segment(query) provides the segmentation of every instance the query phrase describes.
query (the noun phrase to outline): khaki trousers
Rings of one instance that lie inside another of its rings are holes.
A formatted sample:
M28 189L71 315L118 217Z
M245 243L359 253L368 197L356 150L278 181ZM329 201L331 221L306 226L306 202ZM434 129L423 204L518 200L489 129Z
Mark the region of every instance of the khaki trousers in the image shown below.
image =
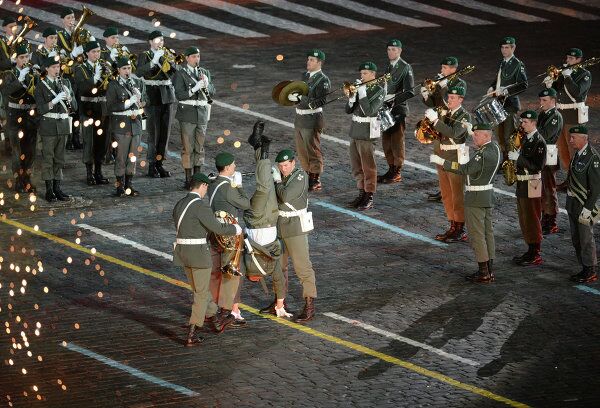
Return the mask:
M395 126L382 133L382 145L386 160L389 166L397 166L402 168L405 158L405 121L403 118L402 121L396 122Z
M210 269L205 269L184 267L184 270L193 293L193 304L189 324L193 324L200 327L203 326L205 317L210 317L215 315L217 310L217 306L213 301L209 291Z
M45 136L41 136L42 144L42 179L46 181L49 180L62 180L63 176L62 170L65 163L65 148L67 137L66 133L65 135Z
M520 225L524 240L528 244L534 244L541 243L542 239L541 219L542 206L542 202L541 198L517 198L517 206Z
M557 140L557 146L559 159L563 170L569 170L570 162L574 155L574 150L569 143L570 134L569 129L577 124L568 124L564 123L561 132Z
M558 202L556 186L556 173L558 169L558 166L544 166L541 173L542 181L542 212L546 215L556 215L558 212Z
M205 165L205 152L204 148L207 126L188 122L180 122L180 126L182 147L181 156L182 164L184 169L191 169L196 166L200 167Z
M313 298L317 298L316 280L315 273L310 260L309 251L308 235L305 234L297 236L282 238L284 245L284 250L281 263L285 279L286 294L288 286L288 258L291 257L292 262L296 275L299 279L303 287L303 298L309 297Z
M295 132L296 150L303 170L308 173L321 174L323 171L323 159L321 149L320 137L323 129L311 129L295 128Z
M464 176L446 171L440 166L436 166L437 168L440 190L441 190L442 200L445 210L448 221L465 222L464 207Z
M231 310L234 303L240 303L241 299L241 290L242 284L239 276L224 275L221 270L221 266L226 264L231 257L225 253L221 253L211 246L212 270L211 270L209 287L212 297L219 307L227 310Z
M477 262L486 262L495 259L495 242L492 219L492 207L485 208L475 207L465 207L465 220L469 235L469 241L471 246L474 251Z
M495 128L495 133L498 140L499 146L502 152L506 155L508 151L508 143L511 135L515 130L517 128L517 124L519 120L517 113L508 112L507 119Z
M352 139L349 148L352 174L356 181L358 189L362 189L373 194L376 190L377 180L377 167L374 155L374 142L370 140L358 140Z
M116 177L121 177L125 175L134 176L137 160L132 162L131 158L139 156L138 147L140 144L141 135L131 135L131 133L113 133L114 138L117 143L114 169Z

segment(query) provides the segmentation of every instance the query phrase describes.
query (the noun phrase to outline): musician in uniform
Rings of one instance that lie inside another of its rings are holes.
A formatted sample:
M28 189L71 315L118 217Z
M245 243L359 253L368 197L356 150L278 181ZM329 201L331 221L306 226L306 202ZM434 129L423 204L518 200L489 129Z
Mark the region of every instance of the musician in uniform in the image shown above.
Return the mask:
M207 233L212 232L219 235L229 236L241 234L242 230L238 224L219 223L205 199L210 179L202 173L195 173L192 178L189 193L174 206L173 217L176 227L176 240L173 259L175 264L183 267L189 282L194 298L187 337L185 346L195 346L204 340L196 334L196 329L203 326L206 318L214 325L214 329L218 332L222 332L235 319L230 315L224 315L216 316L217 306L213 301L209 289L209 284L212 264L209 246L207 242Z
M43 31L42 36L44 40L42 47L36 48L32 54L31 61L33 68L39 71L43 71L43 61L48 57L53 57L58 55L57 38L57 30L53 27L48 27Z
M6 16L3 21L2 26L4 32L0 34L0 71L8 70L12 68L13 64L11 49L9 42L12 42L17 34L17 26L15 18L11 16Z
M356 199L350 203L350 206L362 211L373 208L374 202L374 195L377 184L377 167L374 154L375 146L375 140L381 137L381 133L377 116L384 103L385 89L378 84L360 85L357 80L357 90L352 94L345 88L346 95L349 99L346 105L346 114L352 114L352 121L350 129L350 145L349 149L352 174L356 181L359 193ZM365 62L359 65L360 79L361 83L375 80L377 68L374 62Z
M126 195L135 196L140 194L132 185L137 159L139 145L144 125L143 112L147 101L146 88L141 79L132 77L132 67L128 56L117 57L117 66L119 77L109 83L106 93L106 104L111 123L110 124L116 144L115 172L116 180L116 196L121 197Z
M508 115L507 119L503 122L499 124L495 131L501 149L503 153L503 160L507 160L507 142L510 136L517 128L518 118L518 112L520 109L520 101L518 95L526 90L528 85L526 72L524 63L517 58L514 54L516 47L516 41L514 37L505 37L500 44L500 50L503 57L499 65L497 76L491 84L487 94L498 98L503 102L503 106Z
M478 265L478 271L466 278L473 282L484 283L494 281L493 262L495 258L495 243L492 218L493 218L494 197L493 182L501 163L501 154L499 146L492 139L492 128L490 124L484 123L472 125L472 136L477 149L475 153L466 164L461 164L456 161L446 160L435 154L431 155L430 162L443 166L444 170L466 176L465 196L464 200L466 225L469 231L471 248L473 248Z
M594 236L593 226L600 218L597 202L600 192L600 155L589 143L587 126L578 125L569 129L571 146L576 153L571 161L568 182L566 208L569 218L571 237L578 261L583 267L582 271L571 276L571 280L580 283L589 283L597 280L597 255Z
M557 150L556 144L561 132L563 121L561 113L556 108L556 92L552 87L541 91L538 96L541 108L541 112L538 116L537 127L538 131L545 141L547 148L547 160L542 172L542 231L544 235L557 233L559 230L556 220L558 209L558 201L556 185L556 173L559 167L556 162L557 156L556 152ZM552 163L548 162L551 159L555 161Z
M212 101L211 97L215 94L215 88L209 70L199 66L200 58L200 49L194 46L190 46L184 52L187 64L176 72L173 77L173 84L175 91L175 95L178 101L176 117L179 121L182 146L181 159L185 174L185 181L184 188L188 190L191 174L201 171L205 161L205 153L204 146Z
M468 132L468 128L471 118L469 114L462 105L466 93L462 87L453 87L448 89L447 103L448 107L440 116L437 111L430 108L426 110L425 117L432 123L434 128L440 135L440 156L446 160L463 164L468 163L468 150L465 144ZM450 224L449 229L443 233L436 235L434 239L444 242L455 242L466 241L467 237L464 228L465 219L464 210L464 194L463 190L464 180L463 175L447 171L442 165L438 165L437 170L439 183L446 216Z
M176 103L175 93L171 78L176 69L175 61L166 61L163 33L157 30L151 32L148 38L150 49L140 54L137 59L138 65L136 73L142 78L147 88L149 103L146 109L149 127L148 132L148 148L147 152L148 172L148 177L170 177L170 172L163 168L163 162L166 158L168 144Z
M537 112L528 110L521 113L521 126L525 134L522 139L520 149L508 152L508 158L516 164L516 192L519 221L524 240L528 245L528 251L520 256L514 256L513 261L518 265L540 265L543 261L541 254L541 243L542 239L541 220L542 207L541 194L542 186L541 172L546 162L546 145L544 139L537 130Z
M105 41L105 46L101 50L101 56L100 58L110 63L114 66L116 63L117 57L124 56L129 57L131 62L131 54L126 46L119 43L119 31L117 27L111 26L106 29L103 33L103 37ZM134 66L132 63L132 71L136 71Z
M386 74L390 74L391 78L387 85L386 105L391 105L391 113L396 123L390 128L383 132L382 140L382 144L386 160L389 166L388 171L379 177L377 177L377 181L387 184L401 182L401 172L405 158L405 136L406 118L409 112L408 106L406 101L414 96L414 78L411 65L401 58L402 48L401 40L393 39L387 43L387 54L389 63L386 69Z
M38 132L42 142L42 178L45 182L46 188L45 198L49 203L57 200L69 202L70 196L62 191L61 182L63 175L62 171L65 161L65 146L67 138L72 130L72 114L77 111L77 102L69 81L63 79L59 76L60 70L60 59L56 56L47 58L45 62L46 76L36 84L34 95L37 113L40 120Z

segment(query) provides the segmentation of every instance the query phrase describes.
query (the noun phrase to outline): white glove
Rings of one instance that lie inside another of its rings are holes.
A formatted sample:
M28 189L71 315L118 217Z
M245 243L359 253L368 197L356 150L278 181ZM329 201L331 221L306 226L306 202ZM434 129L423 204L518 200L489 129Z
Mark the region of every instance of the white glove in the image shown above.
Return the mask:
M428 99L430 95L428 90L425 86L421 86L420 91L421 94L424 100L426 100Z
M235 228L236 230L236 234L234 235L241 235L242 233L242 229L240 225L238 224L232 224Z
M237 171L235 171L233 177L233 182L239 187L243 186L242 185L242 176L241 172Z
M281 173L277 167L273 166L272 169L272 176L275 183L279 183L283 180L282 179Z
M368 95L367 94L366 86L362 85L364 86L359 86L357 92L359 100L360 99L364 98Z
M280 308L275 307L275 309L277 317L280 317L289 318L293 316L291 313L289 313L286 311L284 306L283 306Z
M571 75L573 71L572 69L568 68L561 70L561 73L564 77L571 76Z
M466 129L469 136L473 136L474 133L472 129L473 128L473 124L467 121L463 122L462 123L464 128Z
M493 95L494 91L494 88L493 87L489 87L487 91L486 95L489 96Z
M509 160L516 161L518 160L520 153L517 151L512 150L514 151L508 151L508 156Z
M444 79L440 81L439 80L438 85L442 88L446 87L448 83L448 80L446 79Z
M66 100L68 98L66 92L64 91L62 91L54 97L55 98L51 101L52 105L56 105L58 103L62 100Z
M30 68L29 67L25 67L22 71L21 69L18 79L21 83L22 82L24 81L28 73L30 72Z
M430 108L425 111L425 116L429 121L433 123L438 120L438 115L436 111Z
M191 92L194 93L198 92L200 89L204 87L204 85L203 81L198 81L194 86L193 88L192 86Z
M302 97L303 96L297 93L290 93L287 98L288 98L289 101L296 102L300 101Z
M139 98L137 94L133 94L129 99L125 101L124 105L125 109L127 109L133 105L139 102Z
M554 81L553 81L552 77L548 76L546 76L543 81L543 83L546 87L547 88L551 88Z
M591 211L584 207L581 212L578 219L579 223L586 225L591 225L593 221L591 213Z
M48 58L52 58L57 56L57 54L56 50L53 49L53 50L48 53Z
M118 49L116 48L112 48L110 54L110 58L113 60L115 60L118 55Z
M498 96L507 96L509 93L508 89L506 87L502 87L496 92Z
M102 72L102 68L100 64L98 63L97 63L95 68L94 81L95 83L100 81Z
M351 106L356 102L356 93L352 94L349 98L349 102Z
M72 51L71 50L71 55L74 59L75 58L80 55L83 54L83 46L79 45L75 47L74 47Z
M435 154L431 154L430 157L430 163L434 163L438 165L443 166L445 161L445 159L444 159L439 156Z
M162 49L160 49L155 52L152 60L152 64L154 65L158 65L159 63L160 58L164 55L164 50Z

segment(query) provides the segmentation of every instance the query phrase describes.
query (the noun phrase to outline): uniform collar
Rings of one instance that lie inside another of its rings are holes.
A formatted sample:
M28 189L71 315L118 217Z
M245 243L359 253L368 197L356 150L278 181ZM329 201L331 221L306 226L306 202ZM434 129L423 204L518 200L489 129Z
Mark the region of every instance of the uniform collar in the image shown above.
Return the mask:
M460 105L460 106L453 110L450 110L449 112L449 116L451 116L462 108L462 105Z
M320 68L319 70L311 72L307 71L307 73L309 77L310 78L311 78L316 74L322 71L321 70Z
M507 64L515 57L514 54L509 58L508 59L504 58L503 57L503 62L507 63Z
M221 177L230 181L233 181L233 176L226 176L221 174L220 173L218 177Z
M527 134L527 140L530 141L534 138L533 137L537 131L537 129L536 129L531 132Z
M199 193L190 191L189 194L192 195L197 195L198 197L202 199L202 198Z
M584 147L578 151L579 158L580 157L581 157L586 149L587 149L589 143L590 142L586 143Z
M543 113L548 114L552 112L552 111L556 109L556 106L553 107L545 111L543 111Z

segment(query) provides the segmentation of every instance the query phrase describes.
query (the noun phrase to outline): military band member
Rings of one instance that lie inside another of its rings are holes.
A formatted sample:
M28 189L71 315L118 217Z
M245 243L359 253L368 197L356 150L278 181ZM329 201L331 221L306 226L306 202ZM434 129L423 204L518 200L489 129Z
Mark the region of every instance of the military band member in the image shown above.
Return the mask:
M539 92L539 99L541 111L538 117L537 127L538 131L545 140L547 148L547 160L542 172L542 230L544 235L556 233L560 230L556 222L556 218L558 211L558 201L556 185L556 173L559 168L557 164L557 141L561 133L563 122L562 116L556 108L556 92L552 87Z
M480 123L472 126L472 134L475 144L478 149L466 164L460 164L456 161L445 160L437 155L432 155L430 161L440 165L447 171L467 176L466 180L464 204L465 221L470 235L469 240L478 264L478 272L468 276L467 279L473 282L485 283L494 281L495 277L492 269L495 256L495 243L493 227L493 216L494 198L493 181L501 163L501 153L498 145L492 141L492 128L490 124Z
M395 125L383 132L382 144L386 160L389 167L387 172L377 178L377 182L390 183L401 182L401 172L405 158L405 139L404 135L406 123L406 118L409 112L408 106L406 101L414 96L414 78L411 65L401 58L402 48L401 40L393 39L387 43L387 54L389 63L386 69L386 74L391 74L391 80L387 82L387 89L386 104L391 106L391 113L395 121ZM377 111L382 107L380 106L374 115L377 116Z
M374 154L375 147L375 140L381 137L381 133L377 119L378 112L383 105L385 94L385 89L377 84L361 85L357 83L357 91L351 94L345 89L346 95L349 99L346 105L346 114L352 114L352 121L350 129L350 145L349 150L352 174L356 181L359 193L356 199L350 203L350 206L362 211L373 208L374 202L374 195L377 184L377 167ZM377 68L374 62L365 62L359 65L360 81L362 83L375 79Z
M510 151L508 155L509 159L515 162L517 179L516 186L517 207L520 225L524 240L528 245L528 251L522 255L513 257L513 261L519 265L540 265L543 261L540 248L542 239L541 220L542 207L541 194L542 187L541 172L546 162L546 145L544 139L537 130L537 112L528 109L521 114L521 126L526 134L521 141L521 148L516 151Z
M286 293L288 285L288 259L291 258L295 272L303 288L303 296L305 303L303 310L293 319L297 322L302 323L310 320L314 317L315 311L314 300L317 296L315 272L310 261L308 235L313 228L312 223L312 213L307 211L308 203L308 176L302 169L296 167L294 152L289 149L284 149L278 153L275 160L282 177L281 181L276 183L275 187L278 201L279 215L277 223L279 237L283 240L284 248L284 253L281 261L286 283Z
M218 222L206 200L206 194L210 180L207 176L201 173L196 173L192 178L190 192L175 205L173 212L173 217L176 227L176 240L173 259L175 264L183 267L192 291L194 299L185 346L195 346L204 340L196 334L196 329L203 326L206 318L214 324L214 329L218 332L224 331L225 327L233 322L234 317L230 315L220 315L216 316L217 306L213 301L209 289L209 285L212 263L207 237L208 231L220 235L229 236L241 234L241 226Z
M593 228L594 223L599 220L597 201L600 194L600 155L589 143L587 126L579 125L570 128L570 143L575 152L573 159L571 160L568 181L566 208L569 218L571 237L578 261L583 267L582 271L571 276L571 280L581 283L588 283L597 280L597 256Z
M65 146L67 138L72 130L72 114L77 111L77 102L69 81L60 78L60 62L58 57L48 57L45 62L46 76L36 84L34 95L37 113L40 119L38 132L42 142L42 177L46 185L45 199L50 203L57 200L68 201L71 197L61 190L62 171L65 161Z
M503 160L507 160L507 145L509 137L517 127L518 119L518 112L520 109L520 101L517 95L525 91L528 85L525 67L524 63L517 58L514 54L516 47L516 41L514 37L505 37L500 44L500 50L503 58L499 65L497 75L486 94L495 96L502 102L504 108L508 114L508 118L495 129L496 136L503 154Z
M133 187L132 182L135 172L139 145L144 125L143 113L147 99L145 86L141 79L132 77L132 70L131 63L128 57L118 57L117 66L119 77L109 83L106 95L107 110L110 116L110 124L116 144L115 172L116 180L116 196L121 197L127 195L135 196L140 193Z
M138 59L137 75L143 78L147 90L149 102L146 111L148 118L148 148L147 152L148 172L148 177L170 177L170 172L163 168L163 162L166 158L167 151L172 122L176 107L176 99L171 77L176 70L175 61L165 61L165 51L163 33L157 30L150 33L148 40L151 49L139 54Z
M105 41L105 46L101 50L101 58L106 61L110 62L114 66L116 63L117 57L122 56L129 57L131 62L131 54L126 46L119 43L119 32L118 28L111 26L106 29L103 33L103 37ZM135 71L135 68L132 64L132 70Z
M27 43L21 43L15 48L16 62L14 67L4 73L1 88L4 97L8 100L6 129L12 146L12 172L15 178L15 191L21 193L34 192L35 188L31 181L31 176L35 158L37 138L37 125L38 119L34 116L36 107L33 94L37 80L29 65L30 50Z
M43 71L43 61L48 57L53 57L58 55L57 38L57 30L53 27L48 27L43 31L42 36L44 38L44 42L42 46L34 50L32 54L31 61L33 68L39 71Z
M296 116L294 121L296 144L296 148L302 169L309 174L309 191L318 191L322 189L320 177L323 171L323 159L321 149L320 137L324 127L324 120L321 105L325 104L325 97L331 86L330 79L322 72L322 66L325 59L325 53L317 48L307 52L306 72L302 75L302 80L308 84L308 95L304 97L294 92L287 96L290 101L297 102L296 109Z
M448 90L447 102L448 108L441 116L431 108L426 110L425 116L433 125L436 131L441 134L440 145L440 156L446 160L463 164L468 161L468 151L465 145L469 124L472 118L462 105L465 95L464 89L460 87L453 87ZM448 171L439 164L437 169L440 188L446 216L450 224L449 228L446 232L436 235L435 239L444 242L455 242L466 241L467 237L464 228L465 221L464 208L464 194L463 190L464 178L462 174L458 174Z
M184 53L187 63L176 72L173 77L173 84L175 91L175 95L178 101L176 117L179 121L182 145L181 159L185 174L185 181L184 188L188 189L190 179L192 174L200 171L205 163L205 153L204 146L208 123L210 116L212 97L215 93L215 89L209 70L199 66L200 58L200 49L193 46L187 48Z
M17 34L17 26L15 18L11 16L6 16L4 19L2 24L3 32L0 36L0 71L4 71L12 68L13 64L11 49L9 42L11 42Z

